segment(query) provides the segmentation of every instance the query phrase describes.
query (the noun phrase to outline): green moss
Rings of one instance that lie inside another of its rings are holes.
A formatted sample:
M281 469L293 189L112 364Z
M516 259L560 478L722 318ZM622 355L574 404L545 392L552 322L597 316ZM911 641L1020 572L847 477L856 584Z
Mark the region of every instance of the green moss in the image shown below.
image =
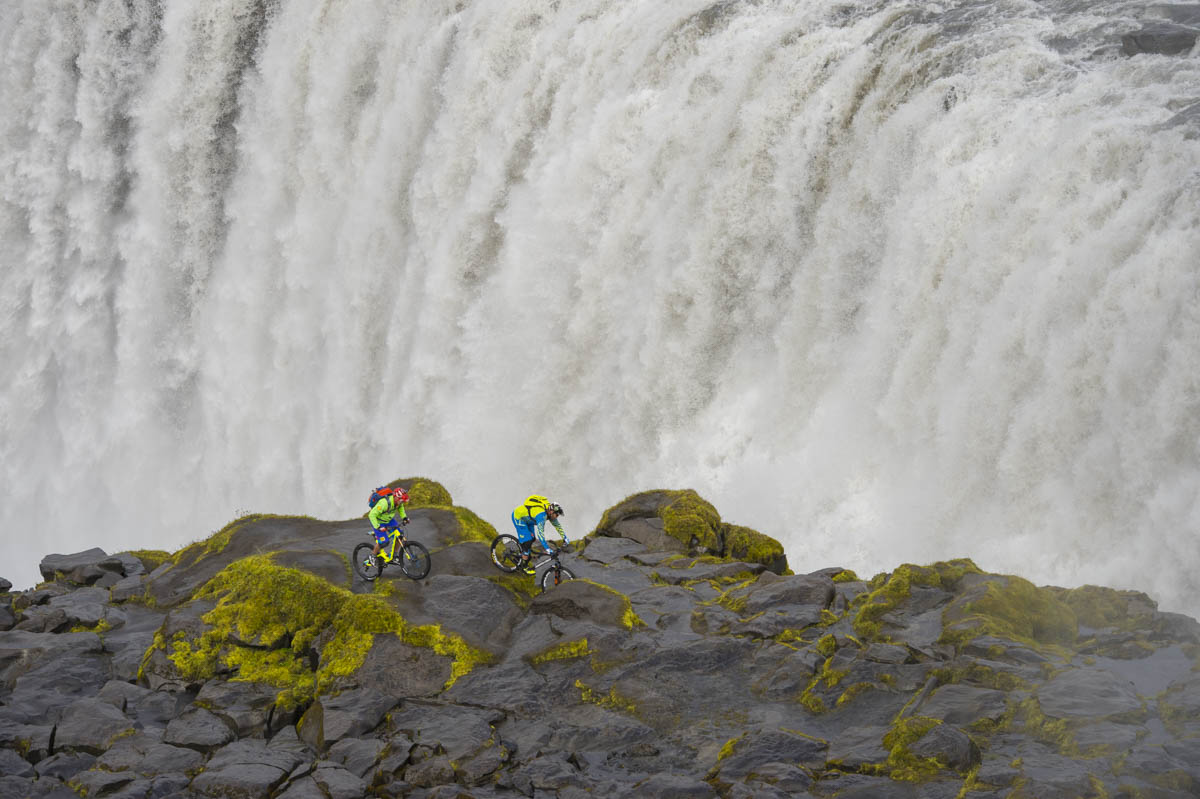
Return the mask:
M463 540L468 541L477 541L488 544L496 537L497 531L492 525L479 517L473 512L466 508L455 506L452 509L463 530Z
M722 747L718 754L717 761L719 763L731 755L732 755L737 743L745 737L745 734L743 734L729 739Z
M539 652L525 658L532 665L539 665L550 661L579 658L588 656L591 652L588 646L587 637L580 640L558 643Z
M942 641L959 647L978 636L986 634L1018 641L1034 647L1065 647L1074 643L1078 630L1074 611L1050 590L1039 588L1021 577L1006 576L1000 580L987 583L985 592L982 596L955 609L953 615L947 610Z
M286 516L271 514L248 514L232 521L208 538L194 543L176 552L170 558L170 562L176 565L189 565L203 557L213 554L218 554L223 551L234 534L248 525L255 522L267 519L312 519L307 516Z
M664 523L664 532L690 548L694 542L712 552L720 552L721 546L717 534L720 524L720 516L714 507L692 489L677 491L669 491L670 500L659 511Z
M75 625L68 631L72 633L83 632L93 632L97 634L101 634L108 631L112 628L107 618L101 618L96 624L91 626L85 625Z
M832 579L834 583L851 582L859 581L859 578L853 570L843 570L834 575Z
M336 681L358 670L378 634L392 634L411 645L429 648L453 660L447 686L490 656L467 645L459 636L443 632L438 625L413 626L391 607L383 595L353 594L305 571L277 566L266 556L253 556L236 561L209 581L195 596L217 600L216 606L202 618L212 628L193 640L180 633L171 642L169 656L186 680L201 681L224 669L236 672L234 679L271 684L280 690L277 700L283 707L295 707L332 688ZM308 654L320 635L324 640L317 668L313 671ZM156 648L167 648L158 635L147 656Z
M408 509L425 508L446 510L454 514L460 525L462 532L461 540L490 543L497 534L496 529L469 509L454 505L450 492L438 482L422 477L414 477L394 480L386 485L390 487L402 487L409 495Z
M940 684L967 683L1007 692L1017 690L1026 689L1030 687L1026 681L1009 672L996 670L977 662L972 661L964 665L934 669L931 674L937 677Z
M884 747L889 750L887 761L887 769L892 779L919 782L928 780L936 776L941 769L947 766L936 758L925 758L914 755L909 748L937 725L943 724L940 720L921 716L912 716L896 720L883 740Z
M873 688L873 684L869 682L859 682L851 685L839 696L835 704L839 706L850 702L859 695Z
M882 634L881 617L900 606L911 594L911 586L916 585L943 587L950 591L966 573L982 573L970 559L958 559L925 566L903 564L890 574L877 575L870 583L871 591L857 597L853 605L857 609L853 624L856 633L865 640L891 640Z
M143 565L147 572L152 572L163 563L172 560L172 554L162 550L132 550L124 553L132 556L138 559Z
M724 555L730 559L769 566L786 561L782 544L773 538L750 528L736 525L725 525L723 530L725 547Z
M581 701L609 709L622 711L636 716L636 706L631 700L618 693L614 686L606 693L598 693L580 680L576 680L574 684L581 693Z
M413 477L394 480L386 485L391 488L402 487L409 495L409 507L415 508L424 507L445 507L452 506L453 502L450 492L439 482L423 477Z
M1062 755L1069 757L1079 757L1081 753L1074 739L1072 725L1066 719L1056 719L1046 716L1042 711L1040 705L1035 697L1028 697L1016 705L1012 717L1013 721L1025 734L1050 747Z
M815 648L817 652L826 658L831 657L837 648L836 637L832 634L826 634L818 640Z

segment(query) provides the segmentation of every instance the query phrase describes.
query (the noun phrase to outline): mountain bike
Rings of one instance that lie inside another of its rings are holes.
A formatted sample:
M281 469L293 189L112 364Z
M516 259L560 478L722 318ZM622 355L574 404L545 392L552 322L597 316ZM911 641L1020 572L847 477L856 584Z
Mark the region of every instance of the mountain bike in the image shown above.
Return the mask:
M363 580L372 581L379 577L384 567L392 563L398 563L406 576L414 580L420 580L427 576L431 568L430 554L425 546L402 536L399 530L391 530L389 534L389 543L381 549L378 556L372 557L374 543L361 543L354 548L351 560L355 571ZM372 530L368 535L375 536Z
M576 579L575 574L567 567L561 564L559 556L568 549L565 546L547 551L531 548L531 555L541 558L534 563L535 572L544 565L549 564L536 580L541 592L572 579ZM510 534L500 534L494 538L491 544L491 557L494 565L503 572L512 573L518 570L523 552L517 538Z

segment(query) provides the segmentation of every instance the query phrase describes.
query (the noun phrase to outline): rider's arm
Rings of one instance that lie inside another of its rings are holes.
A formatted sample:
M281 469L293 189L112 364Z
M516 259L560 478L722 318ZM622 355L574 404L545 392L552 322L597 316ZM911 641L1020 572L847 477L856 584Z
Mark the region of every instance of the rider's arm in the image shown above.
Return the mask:
M383 522L381 517L388 512L387 507L387 497L380 499L370 511L368 517L374 529L378 530Z
M545 538L544 528L547 517L544 513L540 513L534 518L535 524L535 531L537 539L544 550L550 549Z
M564 542L568 542L568 538L565 532L561 523L557 519L553 519L549 521L554 526Z

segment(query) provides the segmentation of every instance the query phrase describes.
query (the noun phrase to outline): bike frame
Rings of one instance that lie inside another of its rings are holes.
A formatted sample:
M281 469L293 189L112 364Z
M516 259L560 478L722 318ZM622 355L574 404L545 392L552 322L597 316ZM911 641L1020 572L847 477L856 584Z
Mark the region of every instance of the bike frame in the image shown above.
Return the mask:
M536 551L531 548L530 555L541 557L534 564L535 571L548 562L552 564L559 563L559 557L561 553L561 549L555 550L554 555L540 550Z
M384 563L390 563L394 561L396 548L398 543L404 541L398 529L389 532L389 544L381 549L379 555L382 559Z

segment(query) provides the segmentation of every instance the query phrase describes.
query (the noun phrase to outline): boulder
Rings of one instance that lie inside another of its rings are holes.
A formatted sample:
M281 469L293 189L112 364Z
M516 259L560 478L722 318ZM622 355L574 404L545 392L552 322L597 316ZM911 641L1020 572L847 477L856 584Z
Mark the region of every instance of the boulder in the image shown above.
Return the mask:
M280 785L300 762L301 758L283 749L270 747L265 741L257 739L245 739L228 744L214 753L203 771L191 783L192 790L207 796L225 797L240 796L252 797L269 795L273 789Z
M236 732L231 725L215 714L201 707L191 706L167 725L163 737L165 743L188 748L207 753L214 751L236 740Z
M1122 51L1126 56L1142 54L1178 55L1190 52L1195 45L1197 36L1200 31L1195 27L1165 22L1158 22L1144 26L1139 30L1121 35Z
M388 710L395 706L395 698L371 690L355 689L333 696L319 697L302 716L297 728L300 738L316 751L323 751L335 743L345 738L355 738L375 728Z
M77 700L66 708L56 728L54 743L56 749L83 752L98 755L106 751L117 738L134 730L133 722L109 702L95 698Z

